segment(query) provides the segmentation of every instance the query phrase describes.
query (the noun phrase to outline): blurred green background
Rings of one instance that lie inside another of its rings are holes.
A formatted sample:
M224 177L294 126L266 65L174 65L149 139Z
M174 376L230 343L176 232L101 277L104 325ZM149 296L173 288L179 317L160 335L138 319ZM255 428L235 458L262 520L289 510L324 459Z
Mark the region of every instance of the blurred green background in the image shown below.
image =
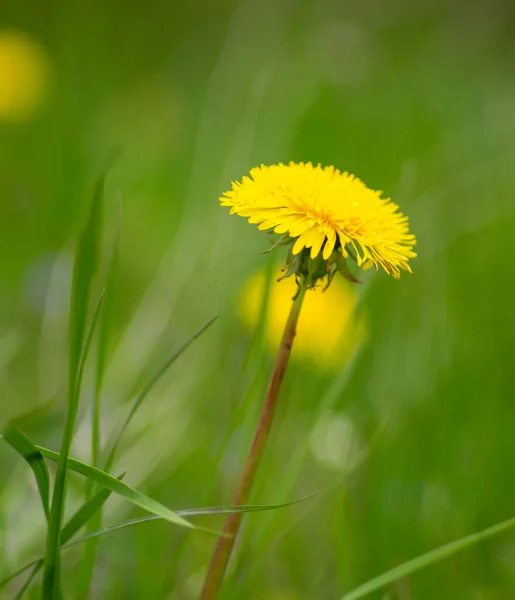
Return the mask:
M515 214L515 8L508 0L461 2L254 0L122 2L118 0L45 3L25 0L4 0L0 12L0 197L0 423L25 414L24 429L37 442L57 450L62 430L66 392L68 304L74 239L85 218L96 178L114 148L123 150L106 181L105 256L110 254L121 199L120 251L102 412L102 437L107 444L127 414L131 402L160 362L214 313L221 317L177 362L141 408L123 444L115 472L128 471L125 480L173 509L229 503L255 424L273 362L273 348L241 320L241 289L248 277L271 264L264 235L218 206L217 197L255 164L294 160L320 162L348 170L394 199L409 216L418 240L414 274L397 282L382 273L368 273L355 293L359 318L366 320L367 339L355 343L353 357L326 363L296 354L287 376L275 430L252 498L255 503L284 502L318 490L320 494L292 508L249 516L221 598L271 600L339 599L349 589L397 564L456 538L515 515L515 371L513 367ZM91 598L196 599L214 544L213 538L156 521L101 538ZM371 598L496 600L515 598L515 534L507 533L430 568ZM45 525L31 471L10 448L0 444L0 575L6 575L43 550ZM73 455L89 462L92 372L87 371ZM80 549L63 553L65 597L72 598ZM113 496L106 506L105 524L114 524L139 513ZM84 482L79 476L69 476L69 512L81 502ZM197 519L206 526L221 527L221 517ZM1 597L12 598L23 581L17 580ZM28 596L38 598L38 580Z

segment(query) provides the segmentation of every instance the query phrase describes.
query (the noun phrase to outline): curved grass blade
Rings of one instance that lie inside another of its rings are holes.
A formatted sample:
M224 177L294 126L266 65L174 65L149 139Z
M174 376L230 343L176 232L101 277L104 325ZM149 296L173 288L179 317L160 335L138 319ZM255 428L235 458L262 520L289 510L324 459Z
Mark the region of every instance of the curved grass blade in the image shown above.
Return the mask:
M319 492L314 492L297 500L285 503L268 505L255 505L227 506L200 508L184 509L175 511L175 514L181 517L186 517L210 515L217 515L235 513L259 512L279 509L291 506L307 500ZM65 527L63 530L63 550L90 540L124 528L156 520L162 520L162 517L155 515L148 516L132 519L113 526L107 527L72 540L68 544L64 542L69 540L71 536L65 540ZM42 557L27 564L4 580L0 581L0 589L7 583L26 570L37 564L37 572L43 563ZM84 508L85 504L76 514L76 515ZM77 527L72 535L81 527ZM75 518L72 516L69 523Z
M3 431L2 436L8 444L22 456L29 465L33 472L36 480L46 519L49 519L50 508L49 504L50 486L49 475L47 466L41 453L27 436L14 426L8 424Z
M369 594L385 587L404 577L451 556L481 541L494 536L515 526L515 517L483 530L459 539L439 547L411 560L404 563L361 585L344 595L340 600L357 600L366 596Z
M314 492L297 500L285 503L268 505L253 505L227 506L200 508L185 509L174 511L179 517L187 517L211 515L217 515L269 511L291 506L307 500L319 492ZM154 515L131 519L116 525L107 527L72 540L69 544L67 544L62 548L67 548L77 544L85 542L89 539L98 537L117 530L151 521L162 520L162 517Z
M162 518L174 524L193 530L202 531L213 535L220 536L224 534L212 530L198 527L187 521L160 503L145 495L105 472L80 461L67 457L67 468L81 474L98 484L111 490L125 499L149 512ZM53 461L58 462L60 458L59 453L37 446L43 456Z
M130 412L122 426L116 438L106 462L104 470L108 472L111 470L115 457L118 446L123 435L137 410L148 394L161 377L165 374L168 369L193 342L205 331L212 325L217 318L217 314L210 319L175 351L161 366L140 393L134 403Z

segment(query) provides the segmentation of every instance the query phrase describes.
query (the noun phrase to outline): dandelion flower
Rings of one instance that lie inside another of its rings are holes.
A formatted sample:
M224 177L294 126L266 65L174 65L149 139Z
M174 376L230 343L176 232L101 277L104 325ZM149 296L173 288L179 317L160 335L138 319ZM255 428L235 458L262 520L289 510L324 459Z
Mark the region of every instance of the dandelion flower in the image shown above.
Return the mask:
M416 241L409 230L408 219L389 198L382 198L382 192L372 190L355 176L332 167L314 166L310 163L291 163L253 168L240 182L233 182L231 190L225 192L220 199L221 205L231 207L231 214L237 214L258 225L260 230L270 230L294 241L292 251L293 256L299 255L305 249L309 249L309 257L314 260L321 255L322 259L330 263L339 256L344 258L351 257L363 268L380 266L388 273L398 279L401 269L410 272L409 260L417 255L412 251Z

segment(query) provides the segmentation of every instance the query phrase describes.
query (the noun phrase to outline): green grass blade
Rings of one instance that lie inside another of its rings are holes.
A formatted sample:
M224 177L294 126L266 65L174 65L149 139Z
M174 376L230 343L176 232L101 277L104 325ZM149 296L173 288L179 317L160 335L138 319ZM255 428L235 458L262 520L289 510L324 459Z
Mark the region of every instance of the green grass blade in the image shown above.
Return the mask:
M62 547L80 530L103 505L113 492L109 489L103 488L80 507L72 516L63 527L61 534L61 539ZM35 572L31 576L30 581L43 566L44 562L44 557L30 562L16 571L0 582L0 589L6 585L10 581L33 566L36 566ZM122 480L125 474L121 474L117 479Z
M94 396L91 409L91 456L92 466L100 467L101 443L101 396L106 364L106 360L114 295L119 243L120 219L120 209L118 205L115 236L108 268L105 287L106 291L99 327ZM94 572L98 542L95 538L84 545L81 558L78 564L75 579L75 597L85 600L88 596ZM102 522L102 509L99 509L87 523L87 533L92 532L101 528ZM85 491L86 503L91 497L94 490L94 484L86 478Z
M68 457L67 462L68 468L87 477L96 483L111 490L125 499L149 512L166 520L174 524L193 530L203 531L218 536L223 534L203 528L197 527L187 521L160 503L145 495L105 472L90 465ZM47 458L59 463L60 458L59 454L53 451L37 446L40 452Z
M105 173L103 173L97 182L88 220L79 239L75 255L70 314L70 382L75 383L84 341L92 281L97 269L100 253Z
M128 426L139 407L153 387L169 368L195 340L211 326L217 318L217 315L210 319L187 340L162 364L138 396L133 405L130 412L120 430L115 440L105 465L105 471L108 472L111 470L115 457L118 446L123 435Z
M120 223L120 207L118 203L115 236L105 284L107 291L100 322L99 328L95 383L95 391L91 411L91 447L92 465L98 468L101 455L100 406L102 386L105 372L106 357L115 285L115 277L117 264ZM89 593L89 589L93 576L97 542L93 541L85 546L77 571L75 579L75 596L85 599ZM88 531L93 531L101 527L102 519L102 510L100 509L87 524ZM92 482L87 478L85 486L85 496L86 502L90 499L94 490Z
M26 564L0 581L0 590L11 581L20 575L27 570L34 566L38 565L38 571L43 565L44 561L43 557L32 561Z
M58 589L55 584L59 578L60 547L62 543L60 539L65 497L64 489L65 483L65 475L60 475L60 463L59 461L54 490L54 494L49 522L47 540L47 551L45 563L45 570L43 584L43 599L53 600L58 597ZM104 295L104 291L102 291L96 306L92 321L86 337L84 348L79 362L72 402L68 405L65 429L62 446L64 446L67 456L71 444L78 407L83 375L101 308ZM53 519L51 514L54 510L54 501L58 501L59 515L56 507ZM52 553L51 566L47 567L46 561L50 555ZM58 544L57 551L54 544ZM59 488L62 493L57 493ZM59 530L54 529L59 525ZM61 456L63 451L62 447Z
M62 538L63 544L62 549L66 549L89 540L94 539L115 531L128 527L156 520L162 520L161 516L153 515L132 519L116 525L104 528L98 531L92 532L66 543L80 528L84 524L83 519L78 519L79 526L72 528L71 523L74 519L75 515L87 513L84 504L69 521L69 528L63 528ZM301 498L287 503L266 505L255 505L227 506L186 509L175 511L175 514L181 517L188 516L219 515L224 514L245 512L257 512L273 510L291 506L307 500L319 492L315 492ZM27 564L4 580L0 581L0 589L7 583L26 570L38 564L37 571L43 565L43 558L32 561ZM104 490L103 492L99 492L95 497L105 494L104 503L111 491Z
M175 514L183 517L190 516L221 515L225 514L259 512L279 509L297 504L306 500L318 493L318 491L301 498L287 503L267 505L255 505L225 506L201 508L184 509L175 511ZM162 517L154 515L131 519L116 525L107 527L80 537L72 541L64 547L67 548L77 544L82 543L90 539L99 537L118 530L151 521L162 520Z
M41 560L41 562L37 564L22 587L14 597L13 600L21 600L25 594L33 580L37 574L40 570L43 564Z
M404 563L361 585L344 595L340 600L356 600L364 597L369 594L385 587L404 577L451 556L481 541L494 536L511 528L515 527L515 517L483 530L459 539L439 547L420 556Z
M8 424L3 431L2 436L8 444L24 458L32 470L36 479L37 484L45 515L48 521L50 510L49 502L50 488L50 481L47 466L42 455L30 439L23 433L15 427Z
M102 488L79 508L63 527L61 535L61 539L63 544L67 542L98 512L113 492L107 488ZM125 475L125 472L116 479L121 481Z
M71 298L70 318L69 375L66 417L61 445L61 450L54 487L47 535L42 596L43 600L58 600L60 596L60 538L66 494L66 462L73 436L80 394L80 370L81 356L84 364L87 351L83 347L91 288L100 253L105 172L99 179L95 190L88 221L80 237L76 248Z
M100 424L100 397L104 378L106 363L106 354L108 345L115 286L116 272L118 261L120 220L120 210L118 207L118 212L115 237L105 283L106 293L99 328L95 384L95 393L92 408L92 465L98 468L99 464L101 447Z

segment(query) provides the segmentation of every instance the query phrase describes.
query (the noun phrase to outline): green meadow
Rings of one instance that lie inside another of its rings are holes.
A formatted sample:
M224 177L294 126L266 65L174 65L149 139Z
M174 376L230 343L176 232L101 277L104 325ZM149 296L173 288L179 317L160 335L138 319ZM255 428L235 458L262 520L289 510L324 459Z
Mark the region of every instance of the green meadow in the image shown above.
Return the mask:
M508 2L378 1L237 0L164 2L3 0L0 10L0 434L0 599L197 600L247 453L266 393L293 288L275 279L287 251L280 247L269 253L267 235L221 206L218 198L253 167L291 161L327 165L352 173L399 205L417 239L412 275L403 272L399 281L374 268L360 273L361 286L339 278L327 292L308 290L302 324L282 388L275 421L219 598L223 600L507 600L515 597L515 321L515 8Z

